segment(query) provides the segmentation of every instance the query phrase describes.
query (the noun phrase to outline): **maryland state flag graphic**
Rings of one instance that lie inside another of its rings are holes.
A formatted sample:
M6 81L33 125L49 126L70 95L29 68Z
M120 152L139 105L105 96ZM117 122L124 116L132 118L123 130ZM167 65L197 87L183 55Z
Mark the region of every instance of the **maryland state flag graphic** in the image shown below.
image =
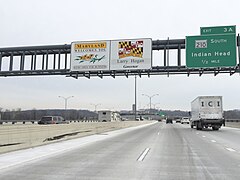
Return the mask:
M129 57L131 56L134 57L142 58L143 56L143 41L121 41L123 42L119 42L118 47L119 50L118 51L119 59Z

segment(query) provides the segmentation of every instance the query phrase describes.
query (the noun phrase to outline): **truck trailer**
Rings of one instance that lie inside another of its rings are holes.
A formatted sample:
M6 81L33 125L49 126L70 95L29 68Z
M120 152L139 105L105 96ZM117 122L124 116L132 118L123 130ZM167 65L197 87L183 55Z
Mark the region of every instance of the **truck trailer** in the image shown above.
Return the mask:
M225 125L225 121L223 113L222 100L222 96L199 96L191 102L191 112L190 125L192 129L195 125L197 130L203 130L201 129L206 128L210 127L214 130L219 130L219 128L223 125Z
M110 122L121 121L121 118L119 113L114 111L107 110L105 111L98 111L98 122Z

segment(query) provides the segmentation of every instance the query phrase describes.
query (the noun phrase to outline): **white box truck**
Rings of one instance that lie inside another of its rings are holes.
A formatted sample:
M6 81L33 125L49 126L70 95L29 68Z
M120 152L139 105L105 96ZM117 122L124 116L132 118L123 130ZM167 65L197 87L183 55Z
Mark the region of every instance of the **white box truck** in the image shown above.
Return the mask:
M197 130L201 130L204 128L212 127L213 130L219 130L219 128L223 125L225 125L225 121L223 113L222 100L222 96L200 96L191 102L191 114L190 125L192 129L195 125Z
M98 111L98 122L111 122L120 121L121 119L120 114L117 112L112 111L108 110L104 111Z

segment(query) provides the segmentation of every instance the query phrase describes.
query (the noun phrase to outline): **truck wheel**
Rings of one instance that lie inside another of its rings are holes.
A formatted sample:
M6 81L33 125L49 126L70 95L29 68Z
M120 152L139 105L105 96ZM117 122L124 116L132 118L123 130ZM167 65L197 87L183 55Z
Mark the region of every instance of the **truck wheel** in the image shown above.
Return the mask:
M202 126L201 122L198 122L196 126L197 130L202 130Z
M191 124L190 122L190 127L193 128L194 127L192 122Z
M216 131L220 129L217 127L212 127L212 130Z

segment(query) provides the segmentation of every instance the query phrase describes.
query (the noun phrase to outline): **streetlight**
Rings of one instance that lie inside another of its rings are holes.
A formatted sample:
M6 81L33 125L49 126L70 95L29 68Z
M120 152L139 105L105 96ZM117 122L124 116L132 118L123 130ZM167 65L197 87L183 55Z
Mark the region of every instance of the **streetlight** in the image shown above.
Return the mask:
M102 104L94 104L92 103L91 105L95 106L95 112L97 112L97 106L100 106Z
M0 121L1 119L2 109L4 109L0 107ZM1 121L0 124L2 123Z
M155 94L151 96L144 94L141 95L146 96L149 98L150 102L150 108L149 113L151 113L151 100L154 96L158 96L160 94ZM151 116L150 114L150 118L151 120Z
M74 96L65 97L61 96L57 96L60 98L63 98L65 102L65 114L64 112L65 116L65 120L66 120L66 116L67 104L67 100L74 97Z
M63 98L65 101L65 111L67 108L67 100L74 97L74 96L65 97L61 96L57 96L60 98Z
M153 104L152 102L154 109L156 109L156 105L159 105L160 103Z
M137 77L135 74L135 106L134 111L135 121L137 118Z

